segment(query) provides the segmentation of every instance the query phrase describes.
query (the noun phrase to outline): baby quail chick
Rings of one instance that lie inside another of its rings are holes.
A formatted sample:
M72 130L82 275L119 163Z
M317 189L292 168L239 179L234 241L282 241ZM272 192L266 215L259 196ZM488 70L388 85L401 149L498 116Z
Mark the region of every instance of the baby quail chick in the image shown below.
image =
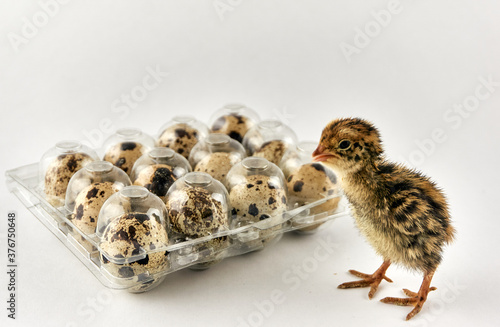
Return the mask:
M443 246L453 240L455 231L451 224L445 197L432 181L418 172L387 161L384 157L379 132L370 122L357 118L335 119L324 128L319 145L313 154L314 161L323 162L334 170L340 178L343 190L351 205L352 213L357 226L384 261L380 268L371 275L350 270L350 273L363 279L359 281L343 283L338 288L371 287L368 298L372 298L382 280L393 282L384 274L392 262L425 274L418 294L404 289L407 298L383 298L381 302L402 305L413 305L414 309L405 318L410 319L420 311L427 298L428 292L436 289L429 286L434 273L442 258Z

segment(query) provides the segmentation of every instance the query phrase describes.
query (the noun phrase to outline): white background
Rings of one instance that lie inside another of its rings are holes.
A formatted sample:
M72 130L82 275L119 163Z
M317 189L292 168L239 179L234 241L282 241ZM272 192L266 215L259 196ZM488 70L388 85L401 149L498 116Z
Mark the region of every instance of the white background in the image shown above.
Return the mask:
M8 326L135 326L139 325L194 326L236 326L244 321L267 326L442 326L495 325L499 317L498 194L500 75L499 1L401 1L382 27L372 13L388 9L389 1L359 1L221 0L230 7L216 8L213 1L72 1L47 7L52 15L45 14L39 2L3 0L0 5L0 46L1 170L1 266L6 267L6 217L9 210L18 211L18 268L17 319ZM5 187L3 171L37 161L57 141L70 138L97 142L110 135L107 128L134 126L153 134L174 115L189 113L206 122L212 113L223 104L236 101L250 105L264 118L281 118L295 130L301 140L317 140L324 125L334 117L359 116L372 120L380 129L389 158L406 161L435 179L449 197L454 224L458 231L456 242L445 250L445 258L432 283L439 289L431 294L421 313L409 323L403 320L411 308L387 305L377 301L386 296L402 296L401 288L418 289L422 276L394 266L387 271L394 284L383 283L372 301L367 300L367 289L337 290L338 283L354 279L347 272L348 268L372 273L382 261L358 233L350 217L339 218L312 236L285 235L281 242L261 252L229 259L204 272L182 271L169 275L164 283L152 291L139 295L107 290L80 263ZM149 68L165 73L158 84L146 93L138 93ZM321 241L330 238L336 246L326 261L315 262L312 258ZM0 273L1 320L6 322L7 275ZM269 302L275 289L284 293L280 302L270 309ZM309 272L300 279L290 271L304 264ZM470 108L460 117L453 108L464 103ZM120 102L123 95L137 99L127 108ZM489 91L481 85L481 79L494 81ZM344 54L341 47L357 47L349 57ZM358 34L367 27L370 35L367 40ZM442 134L431 142L432 133Z

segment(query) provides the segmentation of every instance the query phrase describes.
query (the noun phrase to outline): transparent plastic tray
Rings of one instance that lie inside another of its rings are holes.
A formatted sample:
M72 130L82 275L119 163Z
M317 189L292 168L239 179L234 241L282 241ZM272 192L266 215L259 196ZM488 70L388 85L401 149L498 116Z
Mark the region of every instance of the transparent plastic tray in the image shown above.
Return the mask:
M263 245L258 242L250 242L259 238L259 233L263 230L267 230L276 235L329 221L347 214L346 200L342 197L336 210L313 215L309 214L310 209L340 195L333 195L320 200L286 212L282 215L212 235L178 243L157 249L153 252L168 251L169 263L168 269L156 274L143 276L136 283L147 285L164 278L164 276L175 271L203 263L204 254L201 246L195 246L212 239L220 237L229 237L230 244L223 254L225 258L263 249ZM6 172L6 183L9 191L16 195L27 209L61 241L101 282L104 286L114 289L130 290L138 286L123 278L118 278L110 274L101 266L99 242L95 235L86 235L80 232L68 218L71 214L63 207L55 208L46 201L42 192L38 187L38 164L36 163L10 170ZM119 264L131 262L145 258L148 253L143 251L137 255L120 262L113 262ZM92 246L90 250L75 239L75 235L85 238ZM279 224L280 228L273 228Z

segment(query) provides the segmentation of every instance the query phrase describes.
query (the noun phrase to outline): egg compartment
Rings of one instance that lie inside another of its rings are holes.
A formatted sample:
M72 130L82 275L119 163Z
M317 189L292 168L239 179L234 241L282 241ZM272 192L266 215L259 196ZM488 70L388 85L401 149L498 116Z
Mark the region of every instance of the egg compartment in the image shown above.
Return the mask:
M148 255L158 252L168 252L169 267L165 270L153 273L145 273L136 278L119 278L110 274L108 270L103 267L100 258L100 251L107 253L100 246L100 241L96 234L88 235L80 231L69 218L70 213L63 207L54 207L48 203L42 191L38 186L38 164L32 164L7 171L6 176L6 183L8 188L38 220L58 238L96 277L103 285L109 288L134 292L141 292L152 288L160 283L166 275L199 264L203 264L208 253L201 249L200 244L221 237L227 237L230 243L223 256L224 259L261 249L263 245L248 246L249 242L258 238L262 231L266 231L272 236L296 230L295 222L300 222L302 227L334 220L347 214L346 200L342 199L337 209L331 212L308 216L310 210L330 199L342 195L336 194L314 202L285 212L278 217L277 222L281 225L280 229L269 231L274 227L273 220L265 220L242 226L234 226L230 229L194 239L170 239L169 244L152 250L148 249L126 259L115 257L108 254L110 261L119 264L142 260ZM93 245L93 249L89 250L78 241L79 237L83 238Z
M263 226L259 230L259 236L252 239L249 237L246 245L250 248L255 249L270 245L278 241L282 237L280 231L284 222L282 215L288 208L288 194L283 174L278 167L264 158L254 157L247 157L241 162L233 167L229 172L226 179L226 186L229 192L229 196L232 209L233 228L238 227L257 224L259 226Z
M340 190L337 177L331 169L321 163L312 162L312 154L316 147L316 142L303 141L290 149L286 152L280 164L280 167L285 176L289 194L290 208L296 208L323 198L330 195L339 194ZM307 216L312 216L318 214L317 219L322 215L335 210L338 204L339 198L335 197L319 205L310 209ZM320 223L307 227L301 228L301 223L297 222L298 232L310 233L315 231L315 229L321 225Z
M210 133L207 137L196 144L193 148L189 157L189 161L194 171L203 172L207 173L220 182L224 183L226 175L232 167L246 157L246 152L243 146L238 142L225 134Z
M109 162L121 169L130 176L135 161L141 157L145 153L155 147L155 139L149 135L136 128L120 128L112 135L105 140L103 146L104 151L102 159Z
M187 159L170 148L156 147L151 150L139 158L134 165L131 174L131 181L136 185L145 187L154 194L158 196L165 202L168 189L172 186L175 181L191 171L191 167Z
M88 163L99 159L95 151L77 141L62 141L55 144L55 146L46 151L39 162L39 171L38 169L39 181L38 186L51 206L58 207L64 205L66 190L70 179L74 174Z
M230 222L230 206L228 200L229 197L224 185L206 173L200 172L190 172L175 182L170 189L167 194L166 208L171 226L173 231L181 241L185 241L194 240L200 237L210 236L219 232L229 230ZM208 240L202 243L193 244L191 249L184 249L185 252L198 253L200 262L203 260L204 264L198 264L191 267L194 269L204 269L221 261L226 250L230 245L228 237L224 236L212 237Z
M246 133L260 121L258 114L252 109L242 104L236 103L228 104L214 112L210 120L210 131L213 133L219 133L228 135L233 139L241 143Z
M275 119L266 119L268 120L263 120L247 132L242 142L249 156L262 157L277 165L278 165L286 151L297 143L297 136L293 130L282 122Z
M99 259L102 268L116 281L129 287L129 291L136 292L148 290L145 285L137 286L143 282L145 277L160 275L169 269L170 263L169 251L165 249L169 244L169 237L170 227L167 220L167 214L162 200L141 186L128 186L109 197L100 210L95 236L98 240ZM158 281L154 280L150 283L156 285Z
M205 124L191 116L175 116L161 127L157 135L157 146L162 147L167 147L172 149L187 159L189 156L191 150L199 140L207 136L209 132L208 128Z
M91 235L95 233L99 213L102 206L111 195L119 191L125 187L132 184L127 174L121 169L106 161L92 161L73 175L68 184L65 201L65 209L68 214L68 217L80 232ZM92 249L93 245L90 243L72 228L70 231L79 242L88 249Z
M93 161L75 173L71 178L68 184L65 199L65 207L69 212L73 212L76 203L76 199L83 190L96 183L110 183L116 187L119 190L126 186L131 186L131 181L127 174L122 170L106 161Z

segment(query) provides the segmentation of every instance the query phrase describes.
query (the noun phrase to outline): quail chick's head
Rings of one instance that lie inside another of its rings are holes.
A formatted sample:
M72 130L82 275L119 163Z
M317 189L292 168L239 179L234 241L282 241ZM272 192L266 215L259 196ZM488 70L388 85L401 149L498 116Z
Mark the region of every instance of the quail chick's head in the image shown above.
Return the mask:
M319 145L313 154L314 161L320 162L324 162L330 166L338 173L344 175L354 173L369 165L382 157L383 150L379 133L375 127L367 121L359 118L345 118L335 120L329 123L323 130Z

